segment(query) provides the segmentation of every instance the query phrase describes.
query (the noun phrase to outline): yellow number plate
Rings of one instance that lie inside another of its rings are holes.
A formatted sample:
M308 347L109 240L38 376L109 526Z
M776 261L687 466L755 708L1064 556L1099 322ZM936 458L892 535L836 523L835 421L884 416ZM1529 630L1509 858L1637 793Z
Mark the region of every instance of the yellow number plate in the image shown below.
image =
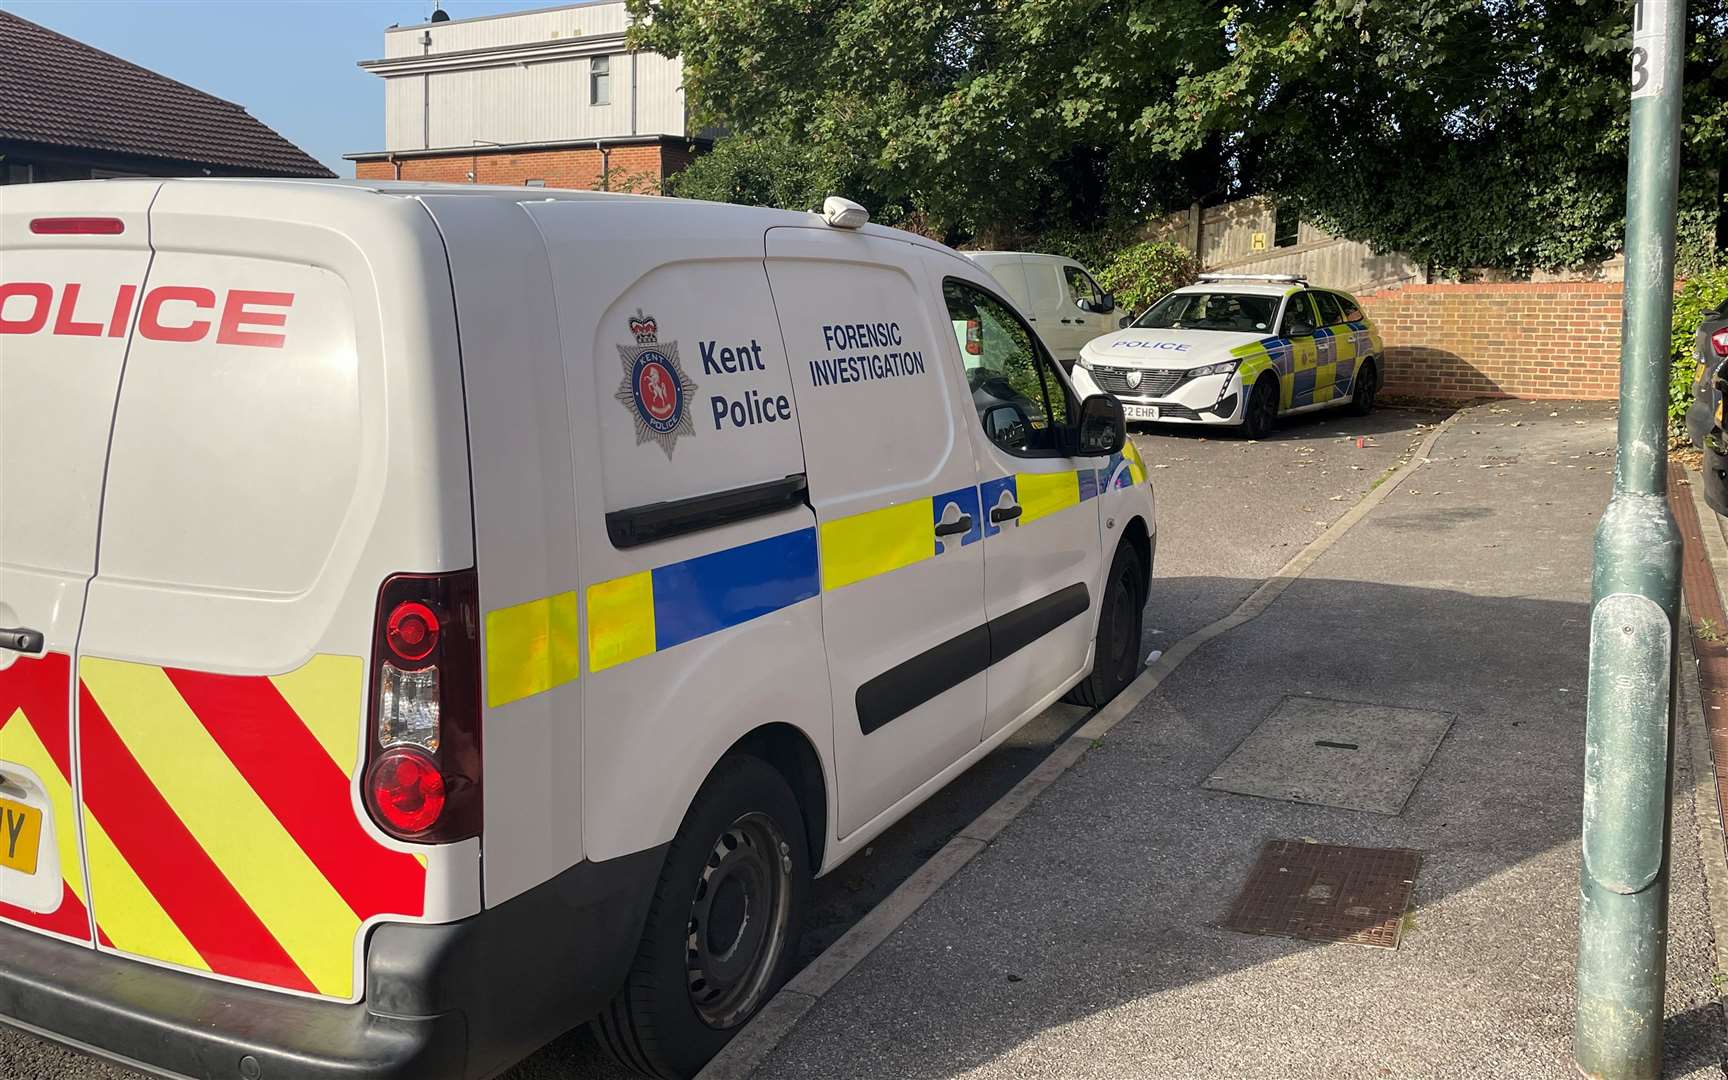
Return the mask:
M29 875L36 871L42 821L41 812L35 808L0 799L0 866Z

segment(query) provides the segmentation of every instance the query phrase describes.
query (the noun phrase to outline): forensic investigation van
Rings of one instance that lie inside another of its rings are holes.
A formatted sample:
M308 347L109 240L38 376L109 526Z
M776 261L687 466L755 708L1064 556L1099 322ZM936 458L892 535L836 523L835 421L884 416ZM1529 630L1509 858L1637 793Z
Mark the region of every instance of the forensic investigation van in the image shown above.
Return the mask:
M650 1076L692 1075L787 978L812 877L831 870L1059 697L1102 703L1135 677L1156 541L1153 495L1114 398L1080 395L988 274L943 246L877 226L843 199L814 214L598 193L328 182L129 179L6 188L0 202L0 1021L160 1075L219 1078L490 1077L584 1020L619 1059ZM976 326L977 352L964 353L953 326Z

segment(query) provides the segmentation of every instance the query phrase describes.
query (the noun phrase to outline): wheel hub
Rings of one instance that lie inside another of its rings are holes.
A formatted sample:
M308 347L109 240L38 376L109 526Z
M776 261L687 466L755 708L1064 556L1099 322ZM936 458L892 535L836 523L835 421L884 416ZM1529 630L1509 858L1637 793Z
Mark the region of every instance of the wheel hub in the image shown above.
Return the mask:
M741 817L717 837L702 870L691 907L686 944L686 966L690 999L702 1021L715 1028L729 1028L756 1009L786 946L790 907L791 860L788 846L773 819L754 813Z

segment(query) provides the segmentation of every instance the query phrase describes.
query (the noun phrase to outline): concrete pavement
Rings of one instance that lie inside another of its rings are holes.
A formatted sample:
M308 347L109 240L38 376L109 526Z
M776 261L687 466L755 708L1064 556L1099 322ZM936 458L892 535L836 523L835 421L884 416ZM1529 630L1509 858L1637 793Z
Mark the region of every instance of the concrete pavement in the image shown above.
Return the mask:
M1591 530L1608 496L1614 435L1610 407L1506 405L1474 408L1438 440L1428 462L1318 560L1263 616L1206 644L806 1016L759 1072L760 1077L1549 1077L1569 1077ZM1447 712L1453 723L1401 813L1393 816L1240 796L1199 786L1289 695ZM1263 841L1273 837L1420 850L1425 854L1402 947L1397 952L1238 934L1218 928ZM1668 1042L1671 1076L1721 1076L1724 1033L1700 835L1719 846L1721 835L1692 805L1695 764L1683 739L1676 768ZM1204 595L1218 584L1190 581L1173 592Z

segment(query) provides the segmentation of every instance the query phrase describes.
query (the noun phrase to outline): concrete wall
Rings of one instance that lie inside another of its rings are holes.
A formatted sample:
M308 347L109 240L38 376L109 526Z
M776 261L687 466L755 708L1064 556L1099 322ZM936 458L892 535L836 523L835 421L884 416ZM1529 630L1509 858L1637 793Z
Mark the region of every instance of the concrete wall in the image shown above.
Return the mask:
M1385 340L1384 392L1430 398L1504 397L1613 400L1618 394L1622 286L1609 282L1410 285L1358 296Z

